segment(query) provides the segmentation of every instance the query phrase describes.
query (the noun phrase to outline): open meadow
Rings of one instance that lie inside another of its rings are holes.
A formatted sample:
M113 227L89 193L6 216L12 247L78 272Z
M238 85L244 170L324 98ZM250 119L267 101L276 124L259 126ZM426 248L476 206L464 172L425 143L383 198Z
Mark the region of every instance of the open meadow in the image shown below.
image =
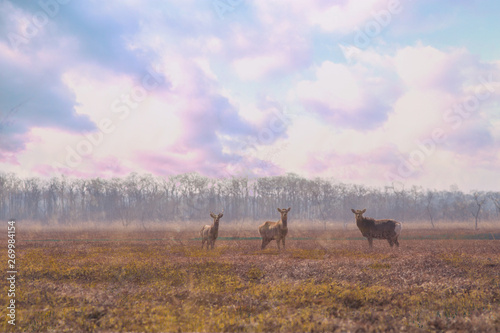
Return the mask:
M16 244L17 255L16 332L186 332L353 331L360 332L383 331L465 331L500 332L500 230L481 230L477 233L465 230L403 230L400 248L390 248L386 241L374 240L374 250L368 250L368 243L357 230L320 231L291 230L287 239L286 250L278 251L274 240L263 252L255 230L239 231L237 235L221 232L213 250L201 250L197 230L137 230L121 231L89 229L83 230L47 230L19 228ZM4 284L1 303L6 305L8 287ZM3 320L0 331L12 331L12 326ZM2 253L2 261L7 262L6 254Z

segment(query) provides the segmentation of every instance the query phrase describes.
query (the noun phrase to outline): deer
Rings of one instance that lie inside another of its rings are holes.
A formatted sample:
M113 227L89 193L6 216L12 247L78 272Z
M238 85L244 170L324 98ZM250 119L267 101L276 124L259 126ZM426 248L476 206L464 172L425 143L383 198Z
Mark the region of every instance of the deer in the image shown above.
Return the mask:
M287 213L290 211L291 207L287 209L276 208L281 215L280 220L277 222L267 221L259 226L259 232L262 238L262 243L261 247L262 251L273 239L277 241L278 250L280 250L280 240L283 245L283 249L285 249L285 238L287 234L288 230L287 225Z
M202 243L201 248L203 249L205 242L207 242L207 251L211 245L211 249L214 249L215 242L218 236L219 222L219 221L223 216L224 209L222 212L217 215L210 211L210 215L213 219L213 224L211 225L204 225L200 231L200 235L202 239Z
M369 243L369 247L373 249L373 239L386 239L392 248L395 243L398 248L399 246L398 238L401 232L402 228L402 223L390 219L376 220L372 218L368 218L363 216L367 209L358 210L350 209L355 214L355 218L356 224L359 229L364 237L366 237Z

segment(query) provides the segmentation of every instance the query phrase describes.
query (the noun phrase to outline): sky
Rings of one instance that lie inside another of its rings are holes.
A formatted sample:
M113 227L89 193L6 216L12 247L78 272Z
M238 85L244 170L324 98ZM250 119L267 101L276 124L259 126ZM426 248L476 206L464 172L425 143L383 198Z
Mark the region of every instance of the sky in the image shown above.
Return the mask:
M500 185L500 45L498 41L500 2L495 0L367 0L363 1L345 0L183 0L151 1L128 0L90 1L66 0L14 1L0 0L0 172L16 174L21 177L52 177L64 174L70 177L123 177L133 172L167 176L193 172L212 177L260 177L294 173L307 178L322 177L345 183L379 187L397 184L424 188L499 191Z

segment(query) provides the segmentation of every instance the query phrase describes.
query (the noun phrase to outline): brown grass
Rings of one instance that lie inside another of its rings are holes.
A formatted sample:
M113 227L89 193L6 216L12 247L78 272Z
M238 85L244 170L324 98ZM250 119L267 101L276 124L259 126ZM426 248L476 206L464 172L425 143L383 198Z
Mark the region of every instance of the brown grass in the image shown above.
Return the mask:
M374 251L369 251L367 241L359 239L359 232L338 230L329 232L291 232L287 241L287 250L278 252L273 241L264 252L260 250L260 240L218 240L214 251L200 250L201 241L193 239L197 231L145 231L121 232L88 230L57 232L21 230L17 233L18 282L16 330L26 332L113 332L117 331L152 332L193 331L197 332L340 331L370 332L375 331L500 331L500 240L459 240L470 231L458 230L454 233L456 239L402 239L400 249L391 249L386 241L374 241ZM415 238L429 236L432 232L413 230L402 235ZM254 237L253 230L239 232L241 237ZM7 287L0 294L3 304L7 304ZM11 329L5 320L0 327L1 332ZM232 236L223 232L222 227L220 236ZM5 250L1 259L6 262Z

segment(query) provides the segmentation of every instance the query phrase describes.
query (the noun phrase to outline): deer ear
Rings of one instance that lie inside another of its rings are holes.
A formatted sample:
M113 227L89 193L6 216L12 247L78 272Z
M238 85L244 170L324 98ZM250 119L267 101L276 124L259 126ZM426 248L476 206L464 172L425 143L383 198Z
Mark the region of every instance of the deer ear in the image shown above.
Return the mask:
M288 213L291 209L291 208L290 206L287 210Z
M356 214L356 211L353 209L350 210L355 214Z
M213 218L215 218L215 215L212 213L210 213L210 216Z
M221 214L218 215L220 219L221 218L223 217L223 216L222 212Z
M365 213L366 211L366 209L364 209L363 208L362 213Z
M279 208L277 208L278 212L282 213L281 212L283 211Z

